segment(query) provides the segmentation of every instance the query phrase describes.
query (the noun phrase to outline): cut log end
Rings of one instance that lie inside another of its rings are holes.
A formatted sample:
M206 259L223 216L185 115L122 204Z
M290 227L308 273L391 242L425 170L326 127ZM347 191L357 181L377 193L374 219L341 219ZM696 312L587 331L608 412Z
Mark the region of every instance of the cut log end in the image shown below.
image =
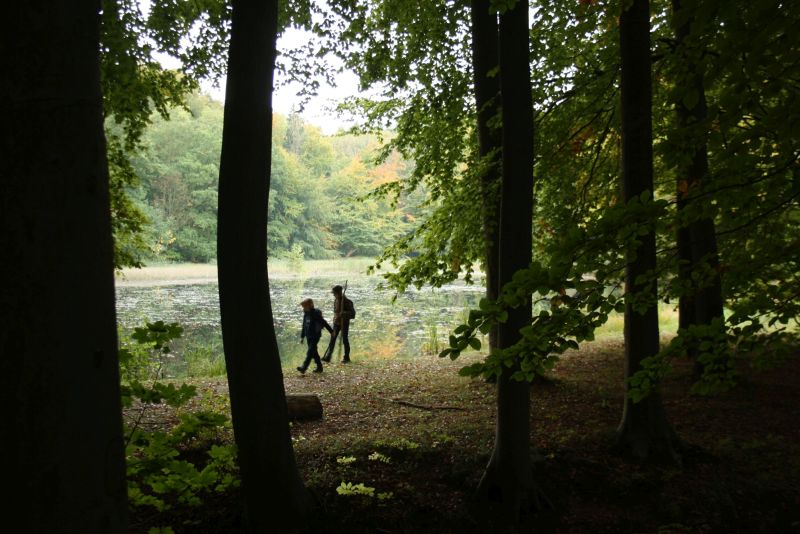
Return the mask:
M290 421L296 421L317 420L322 418L323 414L322 404L318 396L314 394L294 394L292 395L287 395L288 416Z

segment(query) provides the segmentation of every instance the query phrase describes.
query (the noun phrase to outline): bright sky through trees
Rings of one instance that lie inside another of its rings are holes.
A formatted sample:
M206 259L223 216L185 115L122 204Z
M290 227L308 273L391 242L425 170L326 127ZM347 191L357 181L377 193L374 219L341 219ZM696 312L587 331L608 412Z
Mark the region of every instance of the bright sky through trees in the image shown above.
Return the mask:
M308 99L300 113L305 122L318 126L326 134L332 134L341 129L349 127L353 123L339 116L335 108L343 99L358 94L358 79L354 73L347 71L335 75L336 87L327 85L324 81L320 81L319 95ZM274 112L284 115L299 111L303 98L296 96L301 89L299 82L288 82L285 75L276 72L273 106ZM278 51L299 47L313 37L310 32L294 28L287 28L278 39ZM204 81L201 85L204 91L220 102L224 102L225 80L221 79L216 87L211 81ZM176 66L174 58L158 58L165 65Z
M335 107L344 99L358 94L358 79L354 73L347 71L334 75L336 86L330 86L321 79L319 94L304 103L302 98L297 96L301 89L300 83L295 82L289 83L286 77L276 70L275 77L275 91L273 95L273 111L285 116L298 111L305 122L318 126L324 134L332 134L353 124L344 117L339 117ZM295 28L286 28L278 38L277 47L279 52L297 48L306 43L312 36L310 32ZM205 80L201 82L202 91L220 102L224 102L225 90L225 78L215 81ZM169 55L155 53L155 58L167 68L177 68L180 61ZM140 0L139 4L143 14L149 13L151 0ZM332 65L338 66L337 60L331 58Z

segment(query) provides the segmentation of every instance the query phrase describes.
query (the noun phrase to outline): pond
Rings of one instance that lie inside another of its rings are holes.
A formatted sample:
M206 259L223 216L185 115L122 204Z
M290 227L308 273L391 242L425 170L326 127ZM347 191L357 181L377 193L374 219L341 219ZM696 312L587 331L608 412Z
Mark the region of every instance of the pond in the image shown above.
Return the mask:
M481 285L450 284L440 288L411 289L401 294L392 302L394 292L377 288L381 279L362 275L348 280L347 295L354 303L358 314L350 328L351 355L352 359L403 358L435 353L445 347L448 334L463 320L470 309L476 307L484 292ZM116 290L118 322L123 330L143 325L144 321L179 322L185 329L183 337L175 343L176 362L169 374L181 375L181 351L202 344L210 358L222 358L218 290L216 282L203 281L199 283L184 283L169 285L152 285L118 284ZM305 346L298 344L302 313L299 303L303 297L311 297L328 320L332 319L333 299L329 288L345 281L335 278L314 277L310 278L276 278L270 280L274 320L281 358L285 366L295 366L301 362L305 352ZM319 352L324 350L328 337L324 333Z

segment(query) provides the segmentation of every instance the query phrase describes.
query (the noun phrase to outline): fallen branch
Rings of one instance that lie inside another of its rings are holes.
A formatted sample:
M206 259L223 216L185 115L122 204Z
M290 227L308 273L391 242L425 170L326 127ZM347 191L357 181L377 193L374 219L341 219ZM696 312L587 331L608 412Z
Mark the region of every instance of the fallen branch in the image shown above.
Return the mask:
M410 402L399 399L379 398L381 400L396 403L401 405L419 409L428 411L441 410L461 411L465 411L465 409L460 407L447 406L439 405L423 405Z

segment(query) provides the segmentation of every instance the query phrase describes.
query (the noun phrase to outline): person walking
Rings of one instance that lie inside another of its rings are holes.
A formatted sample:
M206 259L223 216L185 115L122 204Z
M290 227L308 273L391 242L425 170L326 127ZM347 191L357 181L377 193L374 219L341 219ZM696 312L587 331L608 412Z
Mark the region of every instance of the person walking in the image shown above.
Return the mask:
M335 298L334 305L333 332L327 349L322 360L329 363L331 360L336 341L340 334L342 337L342 343L344 347L344 355L341 363L350 363L349 323L355 318L355 309L352 301L344 295L344 288L340 285L334 285L331 291Z
M333 335L333 329L323 317L322 312L314 307L313 299L309 298L304 298L300 304L304 312L302 326L300 344L305 339L308 346L305 359L302 365L296 369L304 375L312 360L316 363L315 373L321 373L323 368L318 351L318 344L321 337L321 333L323 328Z

